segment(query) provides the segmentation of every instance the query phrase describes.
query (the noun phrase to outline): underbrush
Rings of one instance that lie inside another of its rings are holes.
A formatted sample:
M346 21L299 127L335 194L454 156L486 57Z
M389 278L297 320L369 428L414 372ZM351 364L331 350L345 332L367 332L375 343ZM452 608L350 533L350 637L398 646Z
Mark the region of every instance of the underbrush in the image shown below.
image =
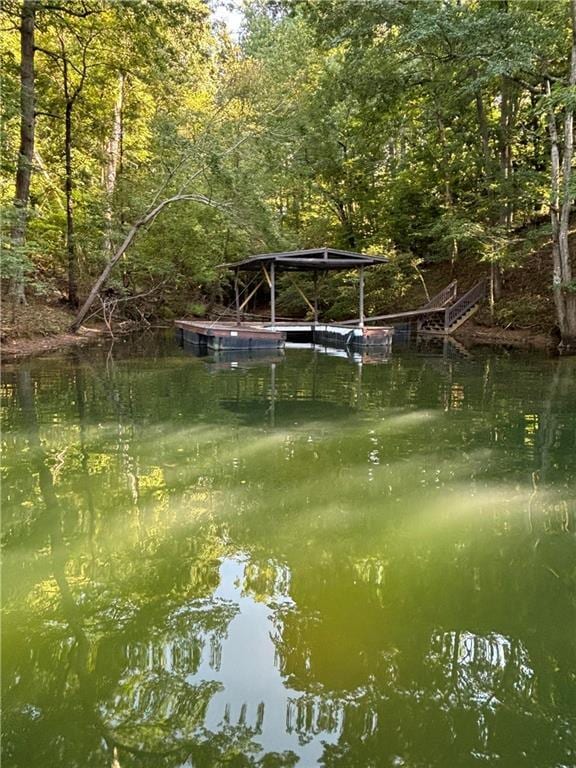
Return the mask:
M73 313L65 307L57 304L49 304L39 299L30 299L27 304L15 307L10 300L3 299L0 323L0 332L2 340L9 340L19 338L31 338L35 336L52 336L68 332L73 319Z
M552 297L535 294L531 294L524 296L515 296L505 297L496 303L494 310L494 322L485 308L482 314L488 317L489 322L503 328L534 330L549 332L553 329L555 317Z

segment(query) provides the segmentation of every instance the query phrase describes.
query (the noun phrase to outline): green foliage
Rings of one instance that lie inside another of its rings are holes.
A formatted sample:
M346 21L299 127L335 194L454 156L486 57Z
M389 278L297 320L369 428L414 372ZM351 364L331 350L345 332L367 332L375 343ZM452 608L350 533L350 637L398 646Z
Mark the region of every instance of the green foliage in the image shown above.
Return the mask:
M188 305L187 309L187 313L195 317L202 317L206 315L207 309L206 304L199 302L193 302Z
M551 327L553 314L552 301L550 297L531 295L527 297L521 297L504 299L499 302L495 309L495 320L498 325L518 329L539 329Z
M512 268L523 264L516 229L548 213L550 170L547 124L550 110L559 118L574 105L574 90L566 80L570 35L567 3L497 2L463 3L419 0L409 3L338 1L312 3L248 0L240 42L236 43L212 23L203 0L116 2L105 0L70 0L63 9L38 7L36 21L36 143L26 247L4 249L4 277L24 272L27 282L63 288L67 270L64 152L64 60L68 68L68 88L78 91L72 115L73 204L80 291L86 293L114 249L153 202L180 193L204 195L210 205L187 201L166 208L154 223L141 232L115 271L121 289L137 294L161 285L185 304L196 291L210 293L222 277L216 266L260 251L323 245L394 254L387 276L369 277L367 301L379 310L399 300L417 276L411 264L468 258ZM1 206L11 210L19 137L19 3L7 5L14 24L1 33L3 70ZM337 316L354 313L355 299L350 278L343 276L326 281L320 301L322 309ZM285 287L281 308L288 313L307 311L298 291ZM111 142L119 113L121 117L115 172L107 183L114 154ZM552 92L546 96L542 82L551 74Z

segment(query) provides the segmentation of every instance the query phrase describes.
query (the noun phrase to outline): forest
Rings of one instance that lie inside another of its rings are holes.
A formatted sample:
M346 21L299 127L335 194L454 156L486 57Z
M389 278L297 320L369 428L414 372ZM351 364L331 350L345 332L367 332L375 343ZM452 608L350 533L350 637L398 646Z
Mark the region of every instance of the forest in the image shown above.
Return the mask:
M233 291L229 276L217 266L261 252L328 245L387 257L391 264L367 277L367 309L376 313L400 306L438 274L489 276L490 296L484 322L502 327L535 328L551 335L564 351L576 350L576 259L569 239L574 196L573 149L576 96L576 0L245 0L239 36L233 35L204 0L3 0L0 31L2 66L2 164L1 187L3 339L34 332L51 333L93 322L148 322L212 314L228 304ZM326 315L337 320L354 314L356 287L346 272L323 282L320 299ZM306 312L296 289L287 285L278 308L288 316Z
M0 0L1 477L2 618L0 629L3 766L77 768L567 768L576 766L576 244L574 115L576 111L576 0ZM391 328L390 316L410 319Z

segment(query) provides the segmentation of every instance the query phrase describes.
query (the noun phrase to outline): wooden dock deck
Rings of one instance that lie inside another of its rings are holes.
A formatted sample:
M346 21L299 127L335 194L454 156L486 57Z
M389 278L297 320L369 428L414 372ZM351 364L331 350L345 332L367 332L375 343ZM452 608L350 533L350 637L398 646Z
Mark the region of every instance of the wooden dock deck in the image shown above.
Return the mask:
M179 340L185 343L200 346L204 346L217 351L225 350L278 349L284 347L286 340L286 333L279 330L262 327L248 323L235 324L231 323L200 321L176 320L175 324Z

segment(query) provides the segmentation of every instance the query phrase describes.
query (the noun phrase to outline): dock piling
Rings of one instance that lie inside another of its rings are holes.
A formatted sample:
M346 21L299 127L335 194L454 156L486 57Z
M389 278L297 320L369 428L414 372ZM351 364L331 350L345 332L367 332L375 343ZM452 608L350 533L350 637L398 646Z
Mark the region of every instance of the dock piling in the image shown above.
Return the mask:
M359 324L360 328L364 328L364 268L360 266L359 275Z

